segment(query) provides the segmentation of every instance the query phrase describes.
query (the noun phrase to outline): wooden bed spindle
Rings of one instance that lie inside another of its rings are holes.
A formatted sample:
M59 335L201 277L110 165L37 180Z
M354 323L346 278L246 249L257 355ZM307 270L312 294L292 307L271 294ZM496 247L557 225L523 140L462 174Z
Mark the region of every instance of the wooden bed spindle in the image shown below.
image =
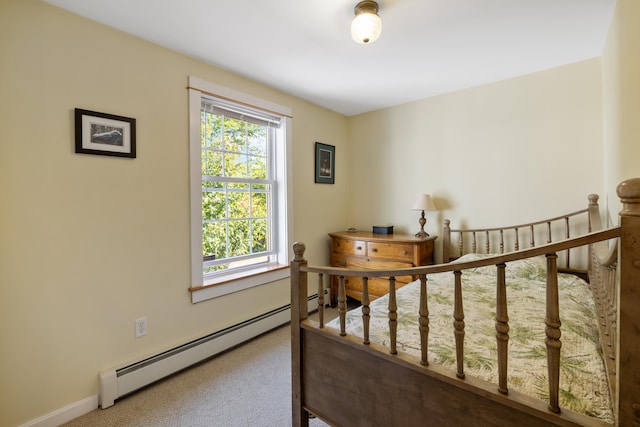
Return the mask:
M338 309L340 325L340 336L346 336L346 304L345 281L345 276L339 276L338 285Z
M607 369L610 374L615 374L616 371L615 366L616 352L617 345L616 341L617 320L618 304L616 288L617 253L616 246L609 248L606 245L600 248L603 252L610 252L605 255L604 253L600 254L605 258L600 259L599 251L594 246L590 250L590 261L589 272L590 284L597 313L604 353L610 361L607 364ZM615 388L612 388L612 395L615 395Z
M420 291L419 314L419 326L421 345L421 364L425 366L429 365L428 358L428 345L429 323L429 316L427 290L427 279L426 275L420 275Z
M535 247L535 239L534 235L535 235L534 229L534 225L530 225L531 240L530 241L530 247Z
M597 312L599 316L599 321L602 328L604 337L606 340L606 344L609 349L613 347L610 324L610 318L609 314L612 306L611 299L611 290L613 287L609 285L615 285L611 279L606 269L598 268L593 271L590 277L592 285L594 288L592 291L594 295L594 301L599 308ZM595 259L592 261L596 266L598 262L597 255L594 251L593 256Z
M465 379L464 368L464 344L465 328L461 281L462 271L454 271L455 284L454 303L454 330L456 351L457 369L456 376L461 379Z
M389 279L389 301L388 305L389 317L390 341L390 350L389 350L391 354L397 354L396 342L397 336L397 317L396 286L396 280L394 276L390 276Z
M566 237L566 239L570 239L570 221L569 217L565 217ZM566 262L565 264L567 268L571 268L570 257L570 249L566 249Z
M363 330L363 344L368 345L370 344L369 328L370 322L370 299L368 287L368 277L363 277L362 288L362 292L363 296L362 301L362 308Z
M324 286L323 279L324 275L320 272L318 275L318 317L319 327L324 329Z
M592 267L598 263L597 256L593 250L592 250L590 262L590 267L589 276L595 305L597 309L596 311L598 318L597 320L602 327L606 325L604 318L604 296L603 287L599 285L605 282L603 269ZM605 330L604 335L608 335Z
M504 253L504 230L500 230L500 252L501 254Z
M615 268L607 268L606 270L608 287L607 291L608 299L608 317L607 322L609 334L609 346L611 350L608 356L615 361L616 356L617 340L617 324L618 304L616 288L616 272Z
M517 227L514 229L515 235L515 237L514 250L517 251L519 250L519 230Z
M486 232L485 253L487 254L489 254L491 253L490 244L490 237L488 229Z
M609 291L608 285L606 286L608 278L606 271L600 271L600 275L599 279L600 287L596 290L598 295L598 301L601 308L599 314L601 324L604 328L604 334L608 340L608 345L611 346L609 325L609 318L607 314L610 306Z
M497 265L497 281L496 304L496 322L495 326L496 330L498 366L498 391L504 394L508 394L507 379L507 375L509 328L509 320L507 308L506 283L505 274L506 264L502 263Z
M561 334L560 328L561 324L559 317L558 279L557 274L557 254L546 254L547 264L546 308L545 331L546 337L545 342L547 349L548 381L549 383L549 410L555 413L560 413L559 400L560 351L562 344L560 340Z

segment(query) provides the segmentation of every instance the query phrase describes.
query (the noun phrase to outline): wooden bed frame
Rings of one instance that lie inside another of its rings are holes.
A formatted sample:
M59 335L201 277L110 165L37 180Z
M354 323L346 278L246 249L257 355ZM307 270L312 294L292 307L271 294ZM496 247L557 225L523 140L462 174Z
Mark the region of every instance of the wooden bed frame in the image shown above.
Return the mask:
M620 183L617 192L623 205L618 226L602 230L596 196L590 196L588 209L548 220L503 228L464 230L451 230L447 221L443 235L444 259L449 260L452 248L452 235L460 234L459 253L464 253L465 233L470 233L472 243L478 234L487 235L486 252L492 253L490 233L498 233L498 254L476 261L389 270L351 269L308 265L304 258L305 244L294 243L295 258L291 261L292 413L294 426L307 426L310 413L335 426L492 426L537 426L550 425L573 426L598 426L611 424L558 407L558 373L560 361L561 333L557 289L558 255L574 248L586 247L589 255L587 272L600 320L600 329L616 422L620 426L640 426L640 177ZM456 340L458 368L454 370L429 362L425 344L420 359L397 351L395 341L397 318L395 303L395 276L415 275L421 278L420 328L424 343L428 343L428 299L426 295L426 277L432 273L451 272L456 276L456 299L452 310L456 337L464 334L464 316L459 289L462 270L488 265L497 266L496 329L499 381L495 384L464 374L462 340ZM550 398L547 402L507 389L508 304L503 292L505 281L505 263L541 255L547 258L547 305L545 323ZM369 300L366 283L369 277L386 277L389 281L389 319L391 342L388 348L368 341ZM344 275L364 277L362 307L365 337L345 334L344 317L346 310L343 279ZM338 304L341 329L324 328L324 282L328 275L340 276ZM505 251L504 234L515 228L532 230L540 225L549 229L548 243L536 247L532 236L527 249L516 246ZM568 219L584 213L589 219L589 232L579 237L564 236L561 241L551 242L551 223L559 220L568 223ZM318 294L318 322L309 320L307 309L309 272L317 276ZM473 253L478 245L471 243Z

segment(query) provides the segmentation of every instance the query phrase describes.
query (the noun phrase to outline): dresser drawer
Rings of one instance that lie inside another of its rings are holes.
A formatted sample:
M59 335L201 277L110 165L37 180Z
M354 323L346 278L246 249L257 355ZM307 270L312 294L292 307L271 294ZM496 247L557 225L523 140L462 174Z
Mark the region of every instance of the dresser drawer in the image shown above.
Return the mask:
M373 278L368 280L369 299L372 300L385 295L389 292L389 283L388 279L382 278ZM361 301L363 298L363 278L357 277L345 276L345 289L346 295ZM396 280L396 290L410 282L403 282ZM410 280L410 276L405 277Z
M354 255L365 256L367 247L365 241L353 240L348 239L334 238L332 241L332 252L340 254L347 254Z
M377 242L367 242L367 256L373 258L382 258L404 260L410 263L413 261L414 245L410 244L400 244Z
M335 267L354 268L379 269L393 269L409 267L413 267L413 264L409 262L404 262L392 260L380 260L368 257L358 257L341 254L333 254L331 258L331 266Z
M399 268L412 267L412 264L408 263L393 261L380 261L367 258L361 258L335 254L331 260L331 266L335 267L352 268L377 269L395 269ZM346 276L345 281L347 290L352 289L352 286L358 286L357 292L361 292L362 277L354 276L356 277ZM415 279L410 275L405 276L400 276L396 277L396 283L401 284L408 283ZM370 278L368 283L378 282L383 283L388 290L388 278ZM335 277L337 283L337 277Z

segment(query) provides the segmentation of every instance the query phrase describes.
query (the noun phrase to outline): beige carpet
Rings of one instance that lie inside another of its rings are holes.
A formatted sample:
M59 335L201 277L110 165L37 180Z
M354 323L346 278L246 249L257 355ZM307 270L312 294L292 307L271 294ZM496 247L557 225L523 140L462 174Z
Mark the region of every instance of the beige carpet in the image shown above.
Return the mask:
M235 349L152 385L138 392L117 401L115 405L104 410L98 409L66 424L67 427L145 427L238 426L291 426L291 414L290 328L286 325L251 341ZM328 425L317 419L310 419L310 425L316 427Z

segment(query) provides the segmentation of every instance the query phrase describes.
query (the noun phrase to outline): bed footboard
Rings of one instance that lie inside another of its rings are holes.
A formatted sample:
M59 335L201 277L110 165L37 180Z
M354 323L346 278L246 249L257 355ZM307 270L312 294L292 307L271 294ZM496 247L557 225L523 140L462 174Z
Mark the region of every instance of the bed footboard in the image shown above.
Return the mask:
M512 427L517 419L517 426L547 426L552 425L583 426L583 420L564 414L562 419L548 410L545 403L514 392L505 395L497 394L495 390L472 378L462 381L448 371L416 365L415 361L402 355L392 356L383 347L372 344L369 348L350 338L320 331L313 326L302 324L301 345L303 357L301 390L304 396L304 410L313 413L332 425L339 426L387 427L392 426L466 426L471 425ZM330 370L317 368L330 365ZM606 425L597 422L592 425Z

